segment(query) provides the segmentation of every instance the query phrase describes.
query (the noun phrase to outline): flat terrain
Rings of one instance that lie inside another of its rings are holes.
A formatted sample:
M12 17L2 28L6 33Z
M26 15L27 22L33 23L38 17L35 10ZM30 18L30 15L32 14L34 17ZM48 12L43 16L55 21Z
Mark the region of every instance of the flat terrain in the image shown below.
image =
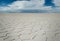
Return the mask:
M0 14L0 41L60 41L60 14L19 14L15 13L17 14Z

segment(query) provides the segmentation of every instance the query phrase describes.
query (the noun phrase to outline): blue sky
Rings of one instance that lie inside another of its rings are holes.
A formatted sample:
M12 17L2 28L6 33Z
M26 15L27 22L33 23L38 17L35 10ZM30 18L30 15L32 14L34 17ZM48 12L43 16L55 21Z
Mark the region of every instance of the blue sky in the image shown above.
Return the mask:
M14 2L14 1L18 1L16 0L0 0L0 5L2 5L2 6L10 4ZM45 1L49 4L50 4L51 0L49 0ZM26 0L28 1L30 0ZM20 0L20 1L21 1L22 0Z
M10 4L18 0L0 0L0 7L1 5L4 6ZM43 0L49 5L51 1L59 1L57 2L59 5L60 1L58 0L45 0L47 1ZM25 1L29 1L31 0L27 0ZM19 0L21 1L23 0ZM38 0L40 1L42 0Z
M26 9L26 8L29 8L29 9L32 8L32 9L35 9L38 8L39 10L50 10L54 8L49 7L49 6L43 7L43 5L45 0L38 0L38 1L37 0L31 1L30 0L26 1L24 0L24 1L22 1L20 0L20 1L17 1L17 0L0 0L0 11L16 11L16 10L20 10L20 9ZM60 6L60 0L54 0L54 2L53 3L58 6ZM46 1L48 6L50 3L49 1L51 1L51 0L48 0ZM58 8L60 10L60 8ZM37 2L36 1L37 1ZM60 11L59 12L60 12Z
M10 4L15 1L17 0L0 0L0 6L4 6Z

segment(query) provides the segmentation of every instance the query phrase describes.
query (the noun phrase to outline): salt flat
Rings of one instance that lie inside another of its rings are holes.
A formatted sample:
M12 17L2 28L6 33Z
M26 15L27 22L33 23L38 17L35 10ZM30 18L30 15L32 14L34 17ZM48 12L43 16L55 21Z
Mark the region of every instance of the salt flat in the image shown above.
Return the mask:
M60 14L19 14L15 13L17 14L0 14L0 41L60 41Z

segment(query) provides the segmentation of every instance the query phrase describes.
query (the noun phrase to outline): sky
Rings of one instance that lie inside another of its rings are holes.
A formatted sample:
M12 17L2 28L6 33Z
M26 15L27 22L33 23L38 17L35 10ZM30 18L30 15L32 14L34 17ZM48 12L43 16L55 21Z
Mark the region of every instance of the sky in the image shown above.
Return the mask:
M5 10L6 8L10 9L11 8L16 9L20 9L28 7L28 8L31 7L38 7L39 4L40 6L43 2L44 1L39 2L41 0L38 0L38 2L36 2L36 0L31 1L29 0L27 1L23 0L25 1L18 0L20 1L14 0L0 0L0 7L3 7L0 9L4 10L3 9Z
M5 6L14 2L15 1L17 0L0 0L0 6Z
M51 7L50 6L46 6L46 7L43 8L43 5L45 0L35 0L29 1L31 0L25 1L26 0L23 1L19 0L21 1L17 0L19 1L15 0L0 0L0 11L6 11L10 10L10 11L14 10L12 11L16 10L21 9L31 8L33 9L37 8L42 9L51 9ZM60 6L60 0L56 1L58 0L54 0L54 2L53 2L56 6ZM51 4L48 2L49 1L51 0L48 0L47 2L49 4L47 5Z

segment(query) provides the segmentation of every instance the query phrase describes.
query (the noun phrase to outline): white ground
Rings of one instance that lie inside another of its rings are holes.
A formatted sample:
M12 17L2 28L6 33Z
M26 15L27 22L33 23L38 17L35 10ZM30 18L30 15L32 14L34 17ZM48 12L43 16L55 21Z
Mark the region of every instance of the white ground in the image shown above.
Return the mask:
M50 14L52 15L46 14L0 14L0 41L60 41L60 14Z

